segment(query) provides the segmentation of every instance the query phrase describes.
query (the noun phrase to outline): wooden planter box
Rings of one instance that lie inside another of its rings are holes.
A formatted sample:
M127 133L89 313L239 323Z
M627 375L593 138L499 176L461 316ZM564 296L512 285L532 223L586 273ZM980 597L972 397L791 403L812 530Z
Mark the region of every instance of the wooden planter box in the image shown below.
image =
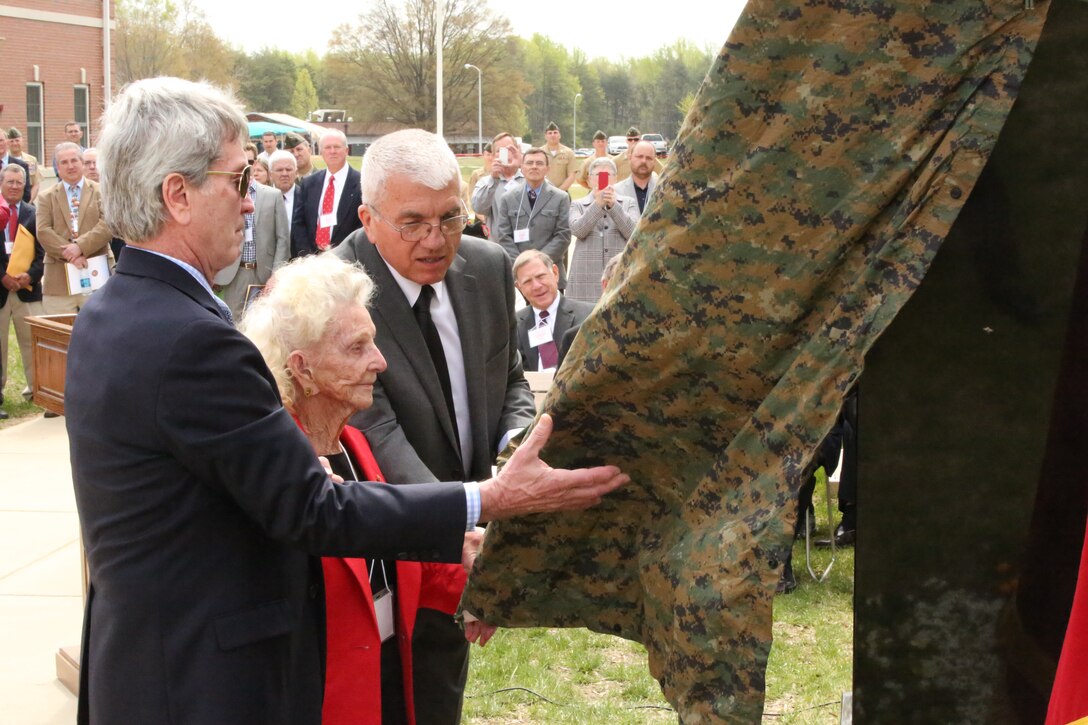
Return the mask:
M57 315L29 316L27 321L31 329L33 352L34 377L33 402L46 410L60 415L64 414L64 394L67 353L76 314L61 314Z

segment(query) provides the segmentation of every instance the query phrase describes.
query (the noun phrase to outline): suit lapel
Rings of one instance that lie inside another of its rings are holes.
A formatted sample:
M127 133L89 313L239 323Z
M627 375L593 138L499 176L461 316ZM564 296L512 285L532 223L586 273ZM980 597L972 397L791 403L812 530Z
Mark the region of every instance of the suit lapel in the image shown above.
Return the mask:
M538 362L539 356L537 348L529 346L528 334L535 324L535 310L530 304L523 309L528 311L527 315L519 319L518 326L519 340L523 341L525 347L528 351L526 358L523 362L523 367L528 370L534 370L538 368Z
M83 188L80 194L80 203L77 214L77 223L80 234L86 233L85 223L87 215L94 204L97 194L89 179L84 179Z
M570 307L566 298L562 295L557 309L556 320L553 330L554 330L553 338L557 345L562 338L564 333L574 325L574 314Z
M359 247L360 259L376 284L375 303L370 307L376 322L385 334L379 334L377 341L379 348L392 344L398 346L414 372L433 409L437 411L445 410L445 400L438 377L427 351L427 346L413 313L402 291L373 244L365 240ZM453 449L461 453L450 416L438 416L440 424Z
M473 434L473 456L478 459L481 454L490 457L486 420L486 395L484 375L485 351L482 346L471 342L480 339L468 331L480 329L483 324L478 307L477 281L474 275L468 274L465 259L458 254L446 274L444 282L449 292L458 326L464 364L471 430ZM474 468L472 461L463 461L466 473Z

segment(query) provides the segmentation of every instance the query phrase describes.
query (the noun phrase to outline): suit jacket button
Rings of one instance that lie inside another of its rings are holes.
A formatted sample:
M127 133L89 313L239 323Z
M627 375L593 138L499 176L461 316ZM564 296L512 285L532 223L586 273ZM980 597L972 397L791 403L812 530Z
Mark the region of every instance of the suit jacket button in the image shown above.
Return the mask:
M318 594L317 587L315 584L310 584L308 588L308 596L310 600L316 599Z

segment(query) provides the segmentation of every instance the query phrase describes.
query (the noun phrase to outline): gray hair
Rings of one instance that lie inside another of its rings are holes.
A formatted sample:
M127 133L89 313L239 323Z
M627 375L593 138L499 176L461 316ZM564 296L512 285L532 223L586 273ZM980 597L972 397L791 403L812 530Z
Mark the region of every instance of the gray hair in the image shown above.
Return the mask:
M279 388L286 408L291 409L295 391L287 363L291 352L309 347L319 342L329 329L338 313L354 305L367 306L375 290L372 280L358 263L346 262L331 253L300 257L277 269L265 290L247 310L239 325L240 331L250 339L261 353Z
M103 212L114 235L137 243L158 236L166 219L166 211L162 194L162 183L169 174L177 173L199 186L205 183L207 170L220 156L223 144L248 138L247 122L238 104L229 93L205 83L195 83L177 78L161 77L137 81L126 86L105 112L98 146Z
M337 137L347 147L347 141L345 133L337 129L327 129L321 136L318 143L319 149L325 139L331 137Z
M267 156L269 168L273 167L277 161L289 160L292 166L297 169L297 161L293 154L289 151L281 149L278 149Z
M69 141L65 141L58 144L55 148L54 153L54 158L63 151L72 150L76 151L81 160L83 157L83 150L79 145Z
M370 146L363 158L361 171L362 179L361 195L363 203L373 206L379 202L390 176L397 174L406 176L409 180L434 190L443 190L461 178L460 168L453 152L443 138L433 133L418 129L406 129L382 136Z
M24 185L28 182L28 177L26 169L19 164L13 163L9 163L0 173L0 177L6 174L18 171L22 178Z
M595 169L602 166L606 166L612 174L619 174L616 165L612 159L607 157L598 157L590 163L587 173L593 173Z
M516 282L518 272L521 268L530 263L537 260L541 261L544 265L546 269L551 270L555 264L551 257L542 251L535 249L529 249L519 254L515 260L512 267L512 275Z

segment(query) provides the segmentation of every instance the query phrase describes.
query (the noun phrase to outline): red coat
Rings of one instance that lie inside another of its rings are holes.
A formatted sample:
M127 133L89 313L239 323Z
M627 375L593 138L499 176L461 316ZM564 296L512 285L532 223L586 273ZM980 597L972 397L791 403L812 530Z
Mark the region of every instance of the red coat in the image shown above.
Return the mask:
M367 559L326 557L322 559L325 580L327 647L326 680L322 718L324 725L381 725L380 653L381 648L369 579L369 563ZM405 706L410 724L415 722L412 688L412 635L417 609L421 606L436 608L451 614L456 610L467 577L461 565L397 562L395 603L396 607L396 634L402 666ZM361 469L362 478L373 481L384 481L367 441L359 430L346 426L341 435L341 443Z

